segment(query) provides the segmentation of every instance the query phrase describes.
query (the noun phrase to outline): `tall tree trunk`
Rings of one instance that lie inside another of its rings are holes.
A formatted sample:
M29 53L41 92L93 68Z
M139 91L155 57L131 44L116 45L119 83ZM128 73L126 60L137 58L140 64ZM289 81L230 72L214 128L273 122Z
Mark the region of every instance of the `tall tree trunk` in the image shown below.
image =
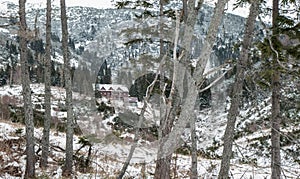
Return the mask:
M196 126L196 121L197 117L195 113L194 115L191 119L190 125L191 131L191 140L192 144L191 149L191 157L192 161L191 168L191 179L198 179L197 164L197 143Z
M49 150L49 136L51 120L51 0L47 0L47 12L46 17L47 15L46 26L46 47L45 52L46 50L45 60L44 73L45 93L45 112L44 125L42 143L41 167L45 168L47 165Z
M272 125L271 134L271 146L272 150L271 159L271 173L272 171L271 178L274 179L280 179L281 171L281 166L280 145L280 125L281 121L280 110L280 71L278 70L279 66L278 62L278 56L273 55L273 64L272 85L272 112L271 116L272 118L272 122L271 127ZM273 15L272 19L273 27L273 35L275 38L278 34L278 27L279 5L279 0L273 0Z
M71 71L70 62L68 54L68 31L67 22L66 9L65 0L61 0L61 15L62 37L62 47L63 51L64 67L64 73L66 96L66 104L67 110L66 141L66 158L65 162L64 175L66 176L71 175L72 171L73 159L73 117L72 96L72 94Z
M182 0L183 5L182 8L183 6L182 13L183 21L186 23L188 15L187 12L188 14L187 5L187 0Z
M20 42L20 57L22 76L21 78L22 82L24 109L25 118L26 132L26 165L25 178L34 178L35 176L35 162L36 160L34 150L34 144L35 146L34 137L34 131L33 112L31 98L31 93L29 75L28 69L27 54L27 28L25 10L25 4L26 0L19 0L19 8L20 26L19 30Z
M164 56L163 55L163 44L164 46L163 37L163 19L164 15L163 8L164 3L163 1L165 0L159 0L160 10L160 32L159 37L160 35L160 57Z
M171 129L169 125L166 120L165 115L166 105L164 101L165 97L164 91L163 91L165 84L164 80L165 72L164 66L165 62L163 62L162 67L160 70L160 87L161 91L160 98L160 126L158 130L158 134L159 139L163 136L167 135ZM159 153L157 158L155 171L154 178L170 178L170 173L171 155L164 157L159 157ZM164 18L163 10L164 0L160 0L160 35L160 57L163 57L163 52L164 54L163 47L163 24L163 16Z
M245 33L244 38L242 44L242 48L241 55L237 63L237 70L233 87L232 97L231 104L227 117L227 124L224 136L224 145L222 157L221 166L218 178L221 179L227 179L229 171L230 165L230 161L232 154L232 147L234 136L234 131L235 127L236 119L239 113L239 107L242 100L242 89L245 76L245 70L248 60L249 56L248 55L251 44L255 23L256 18L259 13L258 5L259 7L258 0L251 3L249 16L245 25Z

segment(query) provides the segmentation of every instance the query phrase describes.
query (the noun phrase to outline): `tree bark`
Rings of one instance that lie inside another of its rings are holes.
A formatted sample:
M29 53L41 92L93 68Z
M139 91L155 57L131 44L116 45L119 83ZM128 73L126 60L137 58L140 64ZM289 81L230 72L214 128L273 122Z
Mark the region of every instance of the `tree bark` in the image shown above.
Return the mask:
M160 21L160 35L159 33L160 39L160 57L164 56L163 55L163 47L164 43L163 38L163 16L164 18L163 6L164 2L163 1L165 0L159 0L160 14L160 19L159 17Z
M160 88L161 92L160 97L160 126L158 130L158 135L159 139L163 136L167 134L171 130L168 124L167 123L165 116L166 105L164 101L166 97L163 90L165 85L164 78L165 74L164 70L165 62L163 62L162 67L160 70ZM158 156L157 158L155 171L154 178L158 179L163 178L170 178L170 173L171 155L164 157L163 158L159 157L159 150L158 152ZM163 45L163 17L164 17L163 10L164 0L160 0L160 31L160 57L162 57L164 52Z
M64 175L67 176L71 175L72 171L73 161L73 135L74 131L73 126L73 116L72 95L72 88L71 71L70 62L68 53L68 31L67 20L66 9L65 0L60 0L61 6L61 15L62 37L62 47L63 51L64 67L64 73L66 96L66 101L67 113L66 144L66 158L64 171Z
M213 45L216 39L217 33L218 33L219 25L221 24L222 18L224 14L225 5L227 4L228 0L218 0L218 1L214 10L214 14L211 20L209 28L204 43L203 47L201 50L201 54L199 58L198 59L195 71L194 78L198 87L200 88L202 83L204 79L203 74L212 50Z
M197 164L197 143L196 126L196 119L197 117L195 113L194 115L191 119L190 125L191 129L191 140L192 144L191 149L191 157L192 161L191 168L191 177L189 178L194 179L198 179Z
M46 14L47 18L46 23L46 46L45 53L46 51L45 60L44 73L45 93L45 97L44 95L45 103L45 112L44 125L42 143L41 167L44 168L47 166L49 151L49 137L51 121L51 0L47 0L47 10Z
M26 165L25 178L34 178L35 176L35 163L36 161L34 149L35 142L34 141L34 131L33 112L31 98L31 93L29 75L28 69L27 54L27 28L25 10L25 6L26 0L19 0L19 12L20 24L19 28L20 46L20 58L22 75L21 79L22 83L22 87L23 91L22 92L23 96L24 108L25 121L26 129Z
M182 0L183 5L182 8L183 6L182 13L182 17L184 18L182 18L185 23L187 20L188 15L187 12L188 14L187 5L187 0Z
M278 61L278 56L273 55L273 64L272 85L272 107L271 112L272 110L271 118L272 116L271 133L271 146L272 150L271 159L271 178L274 179L280 179L281 173L281 166L280 145L280 125L281 121L280 110L280 77L280 73ZM273 36L277 36L279 32L278 31L278 27L279 5L279 0L273 0L273 11L272 15L273 15L272 19L273 27Z
M245 71L249 56L248 55L251 44L253 33L255 26L255 22L256 18L259 13L258 5L259 7L258 1L253 1L251 4L249 16L245 25L245 33L244 38L242 44L242 48L241 55L237 63L237 70L233 87L232 97L231 104L227 117L227 124L224 136L224 145L222 157L221 166L218 178L221 179L227 179L229 171L230 165L230 161L232 154L232 146L234 138L234 131L235 127L236 119L239 114L239 107L241 103L242 99L242 89L245 76Z

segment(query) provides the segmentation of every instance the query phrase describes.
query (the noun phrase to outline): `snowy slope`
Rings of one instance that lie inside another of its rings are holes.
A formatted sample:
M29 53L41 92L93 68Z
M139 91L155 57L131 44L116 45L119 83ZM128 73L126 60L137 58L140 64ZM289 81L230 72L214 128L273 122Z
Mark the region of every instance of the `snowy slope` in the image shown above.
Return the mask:
M72 52L72 61L79 67L85 64L91 72L96 73L104 59L108 61L114 72L124 70L133 72L132 79L135 79L134 73L139 68L147 67L140 64L133 67L129 61L131 53L137 56L145 51L158 55L156 46L149 46L143 47L138 45L127 49L123 44L127 39L120 35L120 30L137 25L150 25L153 21L140 24L132 21L133 13L126 10L102 10L85 7L70 7L68 11L70 36L75 42L76 50L81 46L85 48L83 56ZM104 178L115 176L120 169L128 153L132 140L133 133L116 131L111 128L114 116L104 120L97 111L93 97L74 93L75 112L79 126L81 126L85 136L89 136L94 143L93 148L93 170L85 174L77 169L75 175L81 178L87 177ZM270 104L270 97L247 104L243 109L237 123L237 131L231 170L232 178L264 178L270 176L270 130L269 126ZM212 107L198 113L197 125L199 157L198 171L201 178L215 178L217 174L222 150L222 138L226 122L226 116L230 100L226 91L227 86L231 82L224 79L221 84L215 87L212 92L215 96ZM283 126L284 144L282 152L285 176L292 178L299 178L300 174L299 158L300 154L299 139L299 125L300 112L291 108L284 111L287 121L291 122ZM15 150L4 150L0 151L6 158L0 158L5 164L0 170L0 177L9 178L15 173L9 174L9 170L3 170L8 166L16 166L15 170L22 176L24 169L24 155L19 153L24 150L24 131L16 136L16 128L24 128L24 126L6 121L0 122L0 138L5 144L12 140ZM215 54L210 62L213 66L226 58L223 54L231 54L233 59L235 54L231 51L235 43L239 41L243 32L244 18L228 14L224 20L215 50ZM142 140L133 159L137 164L130 165L127 175L137 178L145 171L147 177L152 179L154 170L154 161L156 157L157 143ZM198 37L194 43L199 45L193 50L195 57L206 32L212 11L211 7L205 7L199 15L196 30ZM63 88L53 87L52 92L53 96L52 111L52 116L61 120L65 119L66 113L63 109L65 94ZM178 159L175 154L172 166L179 178L189 178L190 157L178 154ZM28 25L32 29L36 11L35 7L41 8L38 22L40 29L41 37L44 38L45 4L28 4ZM59 178L63 157L63 152L55 146L52 150L51 167L44 173ZM13 105L22 106L21 87L17 86L12 87L4 86L0 88L0 95L13 98ZM32 84L33 102L37 111L43 112L43 84ZM293 83L287 88L283 92L290 101L300 99L299 90ZM65 134L53 131L51 135L52 145L64 148ZM2 15L17 14L16 5L0 1ZM54 9L53 32L60 37L59 9ZM59 43L54 43L56 55L53 61L63 64ZM12 31L8 34L6 29L0 29L1 37L15 41ZM189 132L188 128L183 137L189 145ZM76 150L80 147L77 136L74 140ZM41 129L37 129L36 137L41 138ZM86 146L81 153L86 156L88 150ZM145 70L154 71L155 65ZM142 164L143 160L146 164L144 170ZM4 68L6 63L0 63ZM2 53L0 59L4 61ZM120 73L121 77L125 73ZM23 144L18 147L18 143ZM42 176L42 171L38 172Z

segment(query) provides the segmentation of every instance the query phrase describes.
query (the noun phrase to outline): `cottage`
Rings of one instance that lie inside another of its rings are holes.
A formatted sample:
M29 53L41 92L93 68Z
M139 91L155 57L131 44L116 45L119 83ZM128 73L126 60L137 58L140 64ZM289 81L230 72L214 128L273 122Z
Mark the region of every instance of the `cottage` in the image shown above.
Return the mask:
M125 102L128 102L129 91L127 87L119 84L97 84L95 87L98 93L99 91L101 95L101 96L106 98L110 100L117 100Z

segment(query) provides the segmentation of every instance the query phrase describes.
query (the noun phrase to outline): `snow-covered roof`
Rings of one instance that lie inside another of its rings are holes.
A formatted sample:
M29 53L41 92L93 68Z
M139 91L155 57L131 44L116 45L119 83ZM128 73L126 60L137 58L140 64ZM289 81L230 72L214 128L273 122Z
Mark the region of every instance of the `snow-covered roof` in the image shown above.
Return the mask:
M101 91L118 91L129 92L128 88L126 86L118 84L98 84L97 87L98 90Z

